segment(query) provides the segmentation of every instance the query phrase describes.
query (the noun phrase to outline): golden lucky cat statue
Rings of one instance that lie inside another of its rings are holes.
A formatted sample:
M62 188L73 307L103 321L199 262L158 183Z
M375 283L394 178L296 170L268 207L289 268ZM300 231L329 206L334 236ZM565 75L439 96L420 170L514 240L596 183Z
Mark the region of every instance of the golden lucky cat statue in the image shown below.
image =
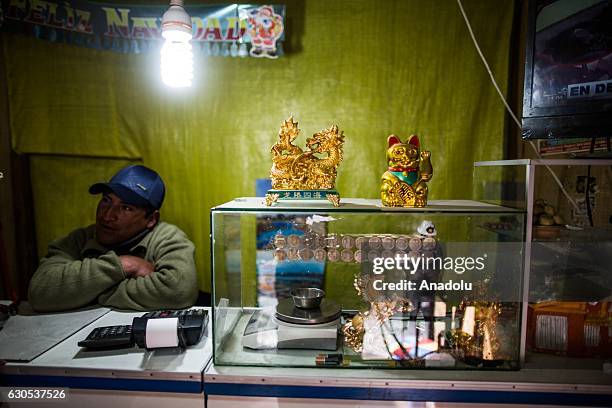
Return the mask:
M388 170L382 175L381 197L383 205L389 207L425 207L427 203L428 188L426 182L432 178L433 174L429 151L420 151L420 143L417 135L411 135L404 144L397 135L389 135L388 140L387 158Z

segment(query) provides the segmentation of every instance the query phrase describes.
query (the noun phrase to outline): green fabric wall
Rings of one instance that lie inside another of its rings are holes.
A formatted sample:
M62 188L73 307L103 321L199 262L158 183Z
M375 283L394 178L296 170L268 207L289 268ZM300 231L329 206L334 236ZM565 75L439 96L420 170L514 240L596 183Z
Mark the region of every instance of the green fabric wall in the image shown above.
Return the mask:
M93 221L96 199L85 192L90 183L106 179L125 162L139 161L158 170L169 188L161 216L184 229L196 244L201 289L210 290L209 208L239 196L254 195L254 178L266 177L271 163L269 149L276 140L280 123L290 115L298 119L304 138L335 123L346 133L345 159L339 169L337 186L342 196L379 197L379 179L385 169L386 137L393 132L405 138L413 132L421 135L424 148L431 150L435 176L430 184L430 199L470 198L472 187L472 161L503 158L504 110L473 47L455 0L334 0L287 1L285 56L277 60L196 57L195 86L178 92L165 89L159 78L159 55L125 55L3 34L13 147L17 152L33 154L31 161L39 253L44 253L47 241ZM513 1L465 0L465 6L483 50L504 90L508 76L508 61Z

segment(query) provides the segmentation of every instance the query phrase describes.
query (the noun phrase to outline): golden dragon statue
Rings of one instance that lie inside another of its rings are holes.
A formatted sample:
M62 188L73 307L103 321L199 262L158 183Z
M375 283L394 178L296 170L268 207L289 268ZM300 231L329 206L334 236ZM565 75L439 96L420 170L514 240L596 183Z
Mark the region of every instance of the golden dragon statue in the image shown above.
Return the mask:
M266 197L266 202L269 206L278 199L279 191L293 191L301 194L302 198L311 191L316 191L319 196L324 192L327 199L335 205L339 205L339 196L334 189L337 173L337 169L343 158L342 148L344 141L343 132L335 125L316 133L311 137L306 139L306 151L293 144L301 131L298 127L298 123L294 121L293 117L289 117L281 126L279 133L279 140L272 146L271 150L273 163L270 172L270 176L272 180L272 191ZM315 197L308 194L306 197Z

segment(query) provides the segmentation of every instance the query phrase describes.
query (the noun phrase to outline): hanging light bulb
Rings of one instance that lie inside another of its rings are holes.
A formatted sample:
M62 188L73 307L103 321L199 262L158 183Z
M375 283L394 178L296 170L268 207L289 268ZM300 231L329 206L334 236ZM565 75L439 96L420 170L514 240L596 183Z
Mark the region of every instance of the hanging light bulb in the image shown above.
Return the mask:
M192 35L192 28L191 19L183 7L183 0L170 0L170 8L163 14L161 27L162 31L162 36L165 40L161 50L161 72L162 80L167 86L174 87L190 87L193 79L193 56L191 43Z

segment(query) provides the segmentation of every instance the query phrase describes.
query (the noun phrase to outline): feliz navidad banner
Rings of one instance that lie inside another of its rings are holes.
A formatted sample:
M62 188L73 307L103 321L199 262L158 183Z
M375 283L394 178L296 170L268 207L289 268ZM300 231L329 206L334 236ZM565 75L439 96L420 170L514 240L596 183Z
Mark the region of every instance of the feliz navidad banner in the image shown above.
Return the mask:
M87 47L135 54L159 50L162 44L161 29L161 19L168 6L135 6L95 3L84 0L0 0L0 30L29 35L55 42L62 42ZM246 56L276 58L283 54L285 5L273 5L231 4L226 5L184 5L192 20L194 52L200 51L206 55L240 57Z

